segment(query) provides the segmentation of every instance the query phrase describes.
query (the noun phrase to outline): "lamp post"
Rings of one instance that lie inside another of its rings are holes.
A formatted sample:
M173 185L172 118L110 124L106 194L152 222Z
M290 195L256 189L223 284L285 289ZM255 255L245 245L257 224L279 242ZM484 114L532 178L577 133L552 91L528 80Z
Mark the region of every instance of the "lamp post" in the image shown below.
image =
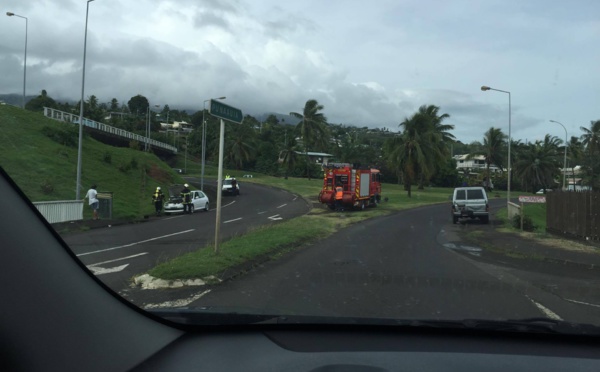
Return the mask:
M82 157L82 141L83 123L84 101L84 92L85 74L85 70L87 35L87 30L89 7L89 3L95 0L88 0L86 8L86 19L85 23L84 44L83 57L82 78L81 97L80 104L79 127L78 150L77 170L76 191L76 200L80 200L81 177Z
M25 19L26 24L25 43L24 60L23 91L22 104L22 108L25 109L26 89L26 66L27 54L28 24L28 18L23 16L21 16L11 12L7 12L6 15L10 17L14 16L20 18Z
M568 136L566 128L563 124L557 121L553 120L548 120L551 122L561 125L565 131L565 137L564 152L563 173L563 187L562 185L563 190L565 189L566 185L566 166L567 156Z
M507 183L508 181L507 188L507 208L510 201L511 183L511 93L508 91L501 90L489 87L490 86L482 86L480 90L485 91L491 90L509 94L508 95L509 101L509 106L508 115L509 119L508 140L508 176Z
M203 123L202 130L202 150L201 173L201 190L204 191L203 187L204 183L204 176L205 162L206 148L205 150L206 144L206 125L205 116L206 106L206 102L208 102L212 99L208 99L209 100L204 100L203 105L203 115L202 119ZM223 96L218 98L213 98L213 99L222 100L227 99L225 98L227 97Z

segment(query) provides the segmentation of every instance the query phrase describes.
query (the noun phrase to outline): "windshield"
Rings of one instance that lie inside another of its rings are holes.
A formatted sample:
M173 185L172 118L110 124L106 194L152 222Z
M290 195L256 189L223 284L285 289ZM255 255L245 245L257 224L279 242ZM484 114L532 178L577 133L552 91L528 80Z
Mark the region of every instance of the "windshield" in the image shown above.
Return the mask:
M12 0L2 2L0 65L0 164L93 275L136 306L151 311L181 311L199 322L232 323L250 321L241 315L259 314L318 323L393 320L522 320L539 318L600 326L600 221L597 217L600 185L600 48L600 3L593 1L566 2L487 2L381 1L366 6L364 2L199 1L75 1L66 9L62 1L28 2ZM480 203L453 203L453 195L460 200L487 200Z

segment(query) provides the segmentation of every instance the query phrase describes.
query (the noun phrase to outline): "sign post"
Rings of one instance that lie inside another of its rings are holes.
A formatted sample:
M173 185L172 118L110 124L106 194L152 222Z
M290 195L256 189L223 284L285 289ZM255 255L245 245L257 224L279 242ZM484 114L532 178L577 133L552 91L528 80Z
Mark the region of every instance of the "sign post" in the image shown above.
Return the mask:
M524 217L524 203L546 203L546 197L544 196L519 196L519 200L521 208L520 225L522 231L523 231Z
M238 109L215 100L210 99L209 112L213 116L220 118L219 156L218 171L217 194L216 219L215 228L215 243L214 250L217 254L220 241L221 208L222 200L223 169L224 149L224 131L225 125L224 120L228 120L239 124L243 121L242 111Z

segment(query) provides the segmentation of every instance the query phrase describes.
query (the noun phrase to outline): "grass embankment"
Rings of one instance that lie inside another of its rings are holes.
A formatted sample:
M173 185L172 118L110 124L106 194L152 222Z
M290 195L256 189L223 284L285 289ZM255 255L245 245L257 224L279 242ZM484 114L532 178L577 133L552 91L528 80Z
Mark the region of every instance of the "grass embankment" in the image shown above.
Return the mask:
M546 234L546 203L523 204L523 210L524 216L531 218L535 229L535 234ZM508 215L507 208L501 208L496 214L497 219L501 221L503 226L500 231L509 232L521 232L520 228L513 227L512 222L508 220Z
M8 105L0 105L0 164L9 175L32 201L74 200L75 196L78 149L78 126L46 118L40 113L36 113ZM136 219L153 212L150 196L156 186L166 187L170 184L183 182L182 178L171 170L169 166L152 154L137 150L110 146L95 140L88 135L84 135L82 145L82 186L80 193L82 199L91 185L96 184L99 192L108 191L113 192L113 219ZM91 218L91 212L86 203L84 210L84 218Z
M235 237L221 244L219 253L215 254L213 248L208 246L160 264L149 272L151 276L167 280L200 278L213 275L218 276L235 266L257 259L275 258L288 251L326 237L351 224L404 209L448 201L452 189L442 188L429 188L425 190L414 190L412 198L408 198L402 186L387 184L383 184L383 195L388 198L388 202L382 202L375 208L368 208L363 211L352 211L341 213L334 213L320 205L314 208L306 215L284 222L262 227L248 233L241 237ZM310 201L317 202L317 197L323 181L318 179L309 180L293 178L285 179L257 174L253 174L253 178L243 178L232 170L231 174L242 182L251 182L285 189Z

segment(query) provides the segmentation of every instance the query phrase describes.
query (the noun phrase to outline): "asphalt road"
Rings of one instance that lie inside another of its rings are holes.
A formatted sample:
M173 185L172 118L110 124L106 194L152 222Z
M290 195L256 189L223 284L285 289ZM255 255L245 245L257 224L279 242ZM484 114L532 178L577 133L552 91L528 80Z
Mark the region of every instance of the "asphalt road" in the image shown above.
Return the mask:
M417 319L516 319L544 317L587 323L600 323L600 315L597 309L567 302L535 285L536 272L508 270L502 265L482 261L464 254L466 250L478 248L465 246L460 237L461 233L470 226L481 225L476 221L467 221L456 225L452 224L448 205L444 204L400 212L396 215L370 220L345 229L327 239L266 264L241 278L198 291L200 298L190 303L189 307L206 307L248 310L258 313L276 314ZM492 208L503 205L504 201L492 200ZM338 214L340 219L345 218L345 214Z
M198 211L191 215L176 215L153 218L147 222L96 229L85 232L68 235L63 238L80 260L106 284L115 291L120 291L130 285L131 278L145 272L159 263L168 259L213 243L215 227L216 181L205 182L205 189L210 199L210 212ZM302 198L285 191L240 181L241 196L223 196L221 235L223 239L243 233L255 227L293 218L307 212L309 208L307 204ZM199 179L189 178L189 183L193 186L199 187Z

